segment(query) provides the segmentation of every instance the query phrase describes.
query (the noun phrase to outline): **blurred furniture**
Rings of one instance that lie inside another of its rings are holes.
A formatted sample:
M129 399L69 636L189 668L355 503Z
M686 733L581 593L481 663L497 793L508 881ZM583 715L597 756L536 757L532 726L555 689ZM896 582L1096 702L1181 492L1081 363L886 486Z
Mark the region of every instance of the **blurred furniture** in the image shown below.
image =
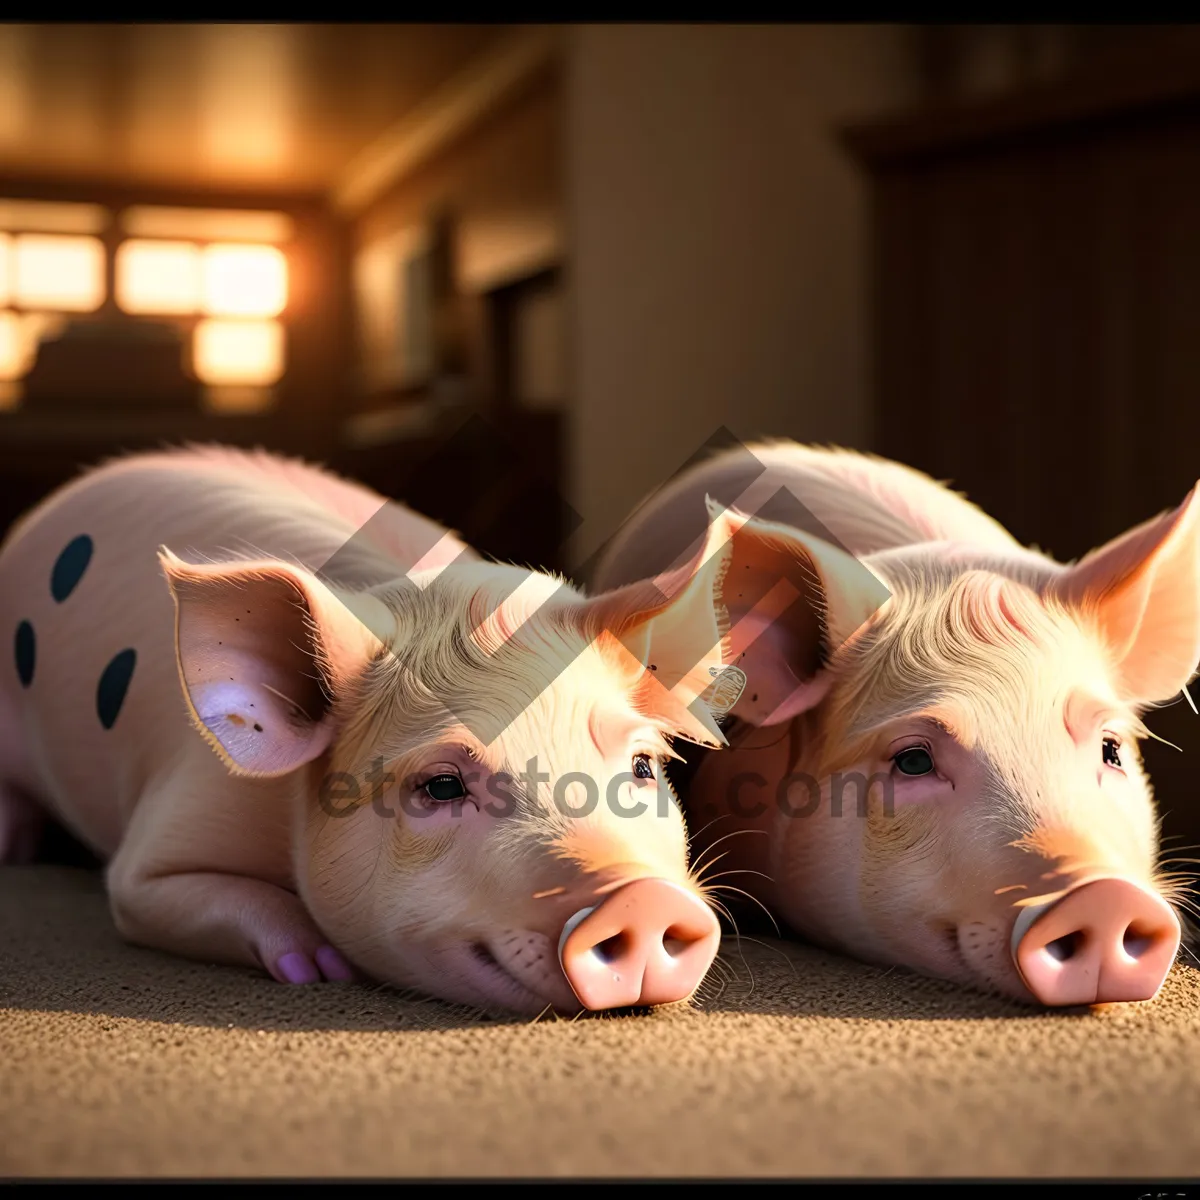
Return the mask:
M201 386L184 372L183 364L186 344L182 331L174 324L142 318L118 318L68 321L59 336L43 339L34 365L24 382L24 402L39 412L87 409L94 411L140 409L198 411L201 403Z
M1036 543L1060 558L1073 558L1183 499L1200 475L1200 306L1196 300L1200 261L1200 42L1196 29L1179 29L1173 51L1113 63L991 101L943 106L912 118L849 130L847 143L870 177L873 244L874 449L954 483L1026 543ZM1194 759L1200 748L1200 719L1182 698L1147 722L1186 753L1151 742L1144 751L1166 814L1166 831L1189 843L1200 841L1200 810L1194 799Z
M565 375L561 364L560 270L554 265L509 280L475 297L455 293L448 283L437 289L431 377L405 391L385 390L368 399L364 410L346 417L330 465L451 527L478 550L496 558L554 570L567 570L562 551L580 520L565 498Z

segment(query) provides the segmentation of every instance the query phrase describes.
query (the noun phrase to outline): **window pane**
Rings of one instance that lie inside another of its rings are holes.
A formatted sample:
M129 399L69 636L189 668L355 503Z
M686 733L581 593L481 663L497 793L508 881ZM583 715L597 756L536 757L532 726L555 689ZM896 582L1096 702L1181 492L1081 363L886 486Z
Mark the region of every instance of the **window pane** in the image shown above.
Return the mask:
M6 234L0 234L0 306L10 304L11 294L10 274L11 270L11 240Z
M184 314L196 311L200 307L201 285L201 258L198 246L184 242L162 242L131 240L123 243L117 251L115 266L115 285L117 304L127 312L145 314Z
M195 331L193 347L193 363L195 371L202 383L215 386L229 385L268 386L278 381L284 370L284 352L283 329L276 321L236 321L206 320L199 323Z
M284 308L287 296L287 264L283 254L273 247L215 244L206 249L204 259L204 307L212 316L239 316L270 317L278 315Z
M22 307L81 312L95 311L103 302L105 286L105 265L103 244L97 238L26 234L15 238L13 258L12 301Z

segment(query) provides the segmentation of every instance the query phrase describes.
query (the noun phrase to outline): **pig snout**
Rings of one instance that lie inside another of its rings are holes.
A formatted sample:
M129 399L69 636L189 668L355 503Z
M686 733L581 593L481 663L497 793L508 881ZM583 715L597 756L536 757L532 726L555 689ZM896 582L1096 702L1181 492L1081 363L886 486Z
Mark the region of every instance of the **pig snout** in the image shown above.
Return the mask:
M1023 910L1014 927L1010 946L1018 972L1036 1000L1049 1007L1152 1000L1157 995L1175 959L1181 939L1180 922L1169 905L1151 891L1125 878L1107 877L1080 882L1055 899Z
M717 953L721 933L714 913L697 897L667 879L645 878L626 884L607 896L598 906L581 909L567 921L559 938L559 963L582 1007L592 1010L665 1004L690 998L705 977Z

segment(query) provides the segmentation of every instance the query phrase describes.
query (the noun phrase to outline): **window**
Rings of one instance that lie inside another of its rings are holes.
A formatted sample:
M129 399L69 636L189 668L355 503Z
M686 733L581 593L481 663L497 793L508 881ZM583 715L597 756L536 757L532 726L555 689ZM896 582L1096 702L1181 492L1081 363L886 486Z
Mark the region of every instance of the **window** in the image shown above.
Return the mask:
M286 304L287 282L286 259L274 247L215 244L207 247L204 254L204 309L211 315L267 318L277 316Z
M251 386L269 386L278 380L283 370L283 349L282 330L277 322L259 321L204 320L196 326L194 346L195 368L199 377L214 385Z
M112 267L113 295L107 294L109 244L101 235L111 228L113 214L97 205L0 200L0 408L19 402L20 382L35 363L39 341L64 320L115 311L131 317L177 321L186 333L191 352L185 365L207 389L210 406L229 411L247 411L264 407L286 368L286 339L282 319L288 304L289 272L284 246L294 234L291 220L284 213L135 206L120 212Z
M105 294L105 255L103 243L96 237L26 233L13 237L9 257L9 281L10 303L26 310L43 310L78 313L94 312L103 302Z
M201 257L197 246L187 242L130 239L121 244L116 254L115 267L116 303L127 313L145 315L155 314L172 315L191 314L199 308L201 289Z
M90 314L101 308L105 298L105 249L100 237L111 219L108 211L98 205L0 199L0 409L15 407L21 399L21 381L33 364L41 338L53 332L65 314Z

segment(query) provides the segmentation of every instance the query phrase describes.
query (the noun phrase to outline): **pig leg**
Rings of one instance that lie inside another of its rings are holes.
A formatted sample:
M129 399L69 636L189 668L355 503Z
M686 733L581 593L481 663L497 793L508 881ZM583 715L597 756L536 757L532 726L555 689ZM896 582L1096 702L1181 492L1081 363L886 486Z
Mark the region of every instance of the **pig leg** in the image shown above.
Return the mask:
M34 861L45 822L45 812L33 798L14 786L0 782L0 864L15 865L27 864Z
M278 850L281 832L287 831L287 798L270 786L230 778L205 745L197 738L191 755L163 781L150 787L134 808L120 847L108 867L107 884L112 913L119 932L129 941L198 960L262 968L280 982L303 983L354 978L353 970L320 933L299 897L286 886L289 854Z
M274 884L257 879L214 872L185 872L149 877L128 867L119 854L109 870L108 881L111 907L118 930L128 941L194 959L264 969L280 982L299 983L354 979L355 973L338 952L325 941L296 895Z

